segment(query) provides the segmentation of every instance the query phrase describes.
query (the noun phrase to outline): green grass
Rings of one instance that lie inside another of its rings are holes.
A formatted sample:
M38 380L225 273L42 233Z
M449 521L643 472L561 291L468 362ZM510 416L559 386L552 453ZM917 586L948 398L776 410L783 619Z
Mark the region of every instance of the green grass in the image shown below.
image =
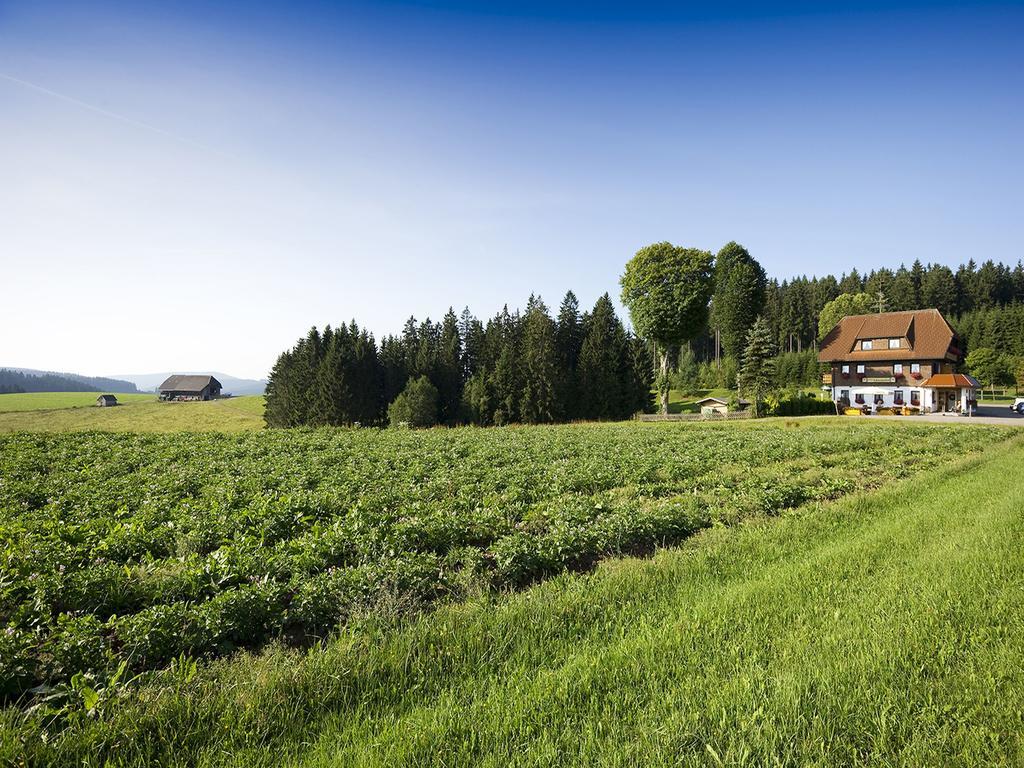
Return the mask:
M1024 757L1021 693L1024 688L1024 514L1019 497L1024 441L1017 430L1002 430L999 442L945 466L836 502L815 502L777 517L755 517L735 527L716 526L650 559L605 560L593 573L563 575L521 592L471 598L408 621L377 613L351 624L338 639L304 650L280 647L194 666L184 663L112 693L101 691L93 713L73 712L46 742L36 717L12 708L0 713L0 763L102 765L121 764L349 766L704 765L1018 765ZM651 435L736 429L753 442L787 428L779 423L770 427L644 426ZM866 440L870 431L896 435L883 425L850 425L849 439ZM951 439L977 426L921 427ZM813 427L791 427L792 432L821 437Z
M97 397L102 393L96 392L45 392L35 393L0 394L0 414L15 412L95 407ZM119 404L132 404L155 401L156 397L153 393L140 393L136 394L116 394Z
M31 393L0 395L0 433L19 431L66 432L83 431L160 432L189 431L218 431L233 432L263 428L264 397L260 396L247 396L203 402L161 403L151 394L116 395L121 405L110 408L94 407L96 393Z

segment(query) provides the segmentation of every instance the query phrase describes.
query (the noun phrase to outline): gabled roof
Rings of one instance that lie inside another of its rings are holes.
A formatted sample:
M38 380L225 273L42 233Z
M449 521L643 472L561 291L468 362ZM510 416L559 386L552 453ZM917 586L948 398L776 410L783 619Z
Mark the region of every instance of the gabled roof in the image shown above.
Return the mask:
M221 387L221 383L212 376L204 375L172 375L165 380L158 388L160 392L170 391L181 392L190 392L199 393L208 386L213 384L217 387Z
M106 402L116 402L116 397L111 394L102 394L97 397L98 400L102 399Z
M720 398L712 397L706 397L694 403L699 406L705 404L728 405L728 401Z
M953 329L937 309L924 309L911 311L849 316L841 320L823 339L818 358L822 362L913 360L932 360L955 359L958 354L954 346L955 336ZM900 338L908 338L911 348L896 350L885 349L864 351L853 349L858 341L863 339Z
M975 389L980 388L979 382L971 376L959 373L940 373L932 376L920 384L921 387L934 388L971 388Z

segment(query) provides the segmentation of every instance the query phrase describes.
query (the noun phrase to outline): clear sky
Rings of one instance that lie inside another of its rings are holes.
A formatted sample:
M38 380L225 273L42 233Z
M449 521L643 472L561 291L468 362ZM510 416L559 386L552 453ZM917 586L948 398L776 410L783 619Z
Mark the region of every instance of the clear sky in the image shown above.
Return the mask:
M662 240L716 250L732 238L744 244L774 277L839 272L921 260L953 265L972 257L1016 262L1024 253L1024 9L1020 5L919 2L635 4L542 2L464 2L315 3L0 2L0 364L101 374L207 369L263 377L277 354L311 326L357 319L379 335L399 330L408 315L437 318L451 305L486 316L537 291L553 306L570 287L587 306L606 290L616 297L622 265L642 244Z

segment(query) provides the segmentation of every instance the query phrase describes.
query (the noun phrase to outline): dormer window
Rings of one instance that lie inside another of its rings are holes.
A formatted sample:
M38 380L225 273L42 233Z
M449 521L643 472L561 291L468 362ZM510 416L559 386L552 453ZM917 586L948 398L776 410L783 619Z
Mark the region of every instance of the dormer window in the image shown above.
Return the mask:
M896 338L897 339L889 339L889 349L900 349L901 345L900 339Z
M873 341L868 340L864 340L862 343L862 350L867 351L872 350L873 346Z

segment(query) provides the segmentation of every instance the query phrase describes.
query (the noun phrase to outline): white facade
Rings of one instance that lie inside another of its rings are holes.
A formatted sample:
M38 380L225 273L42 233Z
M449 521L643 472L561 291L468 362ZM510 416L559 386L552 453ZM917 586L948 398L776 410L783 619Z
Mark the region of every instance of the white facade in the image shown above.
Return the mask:
M926 387L895 384L865 384L859 382L850 384L840 383L833 388L832 396L834 401L838 403L846 398L852 408L862 408L867 405L870 409L907 407L919 409L922 413L945 412L968 412L970 403L974 400L974 388L937 389Z

